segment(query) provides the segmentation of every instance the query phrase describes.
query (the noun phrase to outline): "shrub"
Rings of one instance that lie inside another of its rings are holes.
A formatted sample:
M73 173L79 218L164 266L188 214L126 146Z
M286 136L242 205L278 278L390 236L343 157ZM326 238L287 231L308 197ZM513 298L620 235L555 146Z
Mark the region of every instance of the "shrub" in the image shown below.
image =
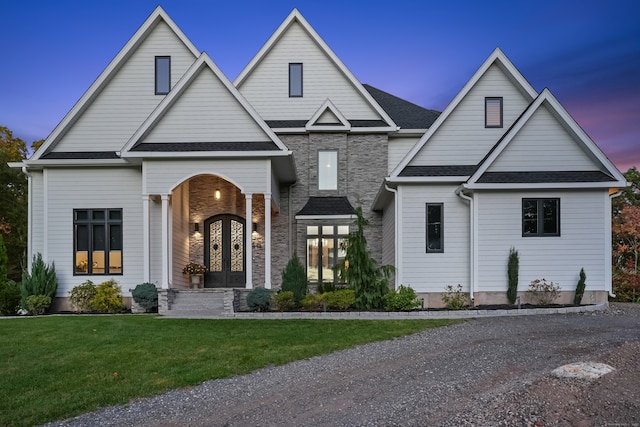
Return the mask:
M271 291L265 288L254 288L248 293L247 298L247 304L250 309L256 311L268 311L270 308L271 296Z
M448 309L453 310L461 310L467 306L467 295L463 291L462 287L459 283L457 286L449 285L445 286L445 292L443 293L442 300Z
M92 281L88 280L81 284L74 287L69 293L70 294L69 299L71 306L75 308L77 312L86 312L91 311L92 307L93 300L95 297L97 289L96 285Z
M531 282L527 291L536 305L549 305L560 296L560 286L552 282L548 282L544 279L537 279Z
M19 285L12 281L7 281L3 283L0 282L0 315L2 316L15 315L20 305L21 296L20 291Z
M328 309L337 310L343 311L348 309L355 305L356 296L355 295L355 291L352 289L341 289L332 292L328 292L321 294L321 298L326 302L326 306Z
M323 306L324 300L321 294L307 294L301 301L302 307L309 310L320 310Z
M157 311L158 307L158 291L155 285L151 283L145 283L137 285L132 292L132 297L134 301L148 312L153 312Z
M294 293L291 291L281 291L273 296L275 305L279 311L283 312L293 309L296 305Z
M396 291L388 293L384 298L386 311L408 311L421 306L421 302L412 288L408 286L400 285Z
M42 315L51 304L52 300L50 296L46 295L31 295L26 298L26 305L29 312L35 315Z
M292 292L294 297L294 302L297 306L307 293L307 279L304 267L296 256L290 259L282 273L282 285L281 290L283 291Z
M7 282L7 271L8 257L6 247L4 243L4 239L1 232L0 235L0 286Z
M518 286L519 257L518 253L513 246L510 250L508 260L508 284L507 297L510 304L515 304L517 298Z
M97 286L96 293L91 304L91 308L95 311L100 312L113 313L117 313L122 311L124 307L123 300L120 287L115 280L112 279L102 283Z
M640 273L620 271L617 268L613 277L613 289L616 296L614 301L623 302L640 303Z
M327 292L331 292L335 291L339 289L333 282L325 282L318 284L317 292L318 294L322 294Z
M583 268L582 267L579 276L579 280L576 287L576 290L574 298L574 305L580 305L583 297L586 286L585 282L586 280L586 275Z
M54 298L57 290L57 280L54 263L49 266L45 264L40 253L37 253L33 258L31 273L27 271L23 272L21 287L21 306L27 309L26 299L32 295L44 295L48 296L52 299Z

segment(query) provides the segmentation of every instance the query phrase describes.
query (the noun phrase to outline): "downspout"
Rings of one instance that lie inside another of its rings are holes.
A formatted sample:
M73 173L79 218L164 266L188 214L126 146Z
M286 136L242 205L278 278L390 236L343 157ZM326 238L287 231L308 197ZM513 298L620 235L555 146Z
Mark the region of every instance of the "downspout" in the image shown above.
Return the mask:
M401 284L401 277L399 265L399 246L398 242L399 236L399 218L398 216L399 206L397 194L397 190L389 187L385 181L385 189L390 192L394 194L394 257L395 279L394 288L398 290L398 285Z
M609 260L608 267L609 265L609 270L606 275L606 285L608 289L608 295L613 298L617 297L612 290L612 271L611 273L612 265L612 245L611 222L612 224L611 208L612 200L622 194L623 190L619 190L614 193L609 195L610 200L609 207L606 214L607 218L605 218L605 225L608 229L608 243L605 247L606 258Z
M474 300L475 282L475 247L474 243L475 239L474 218L474 201L473 197L468 196L463 193L463 188L464 187L460 186L455 190L455 194L461 198L469 202L470 210L470 290L469 294L472 305Z
M32 178L32 174L28 171L26 166L22 166L22 172L27 176L28 180L28 211L27 234L27 270L31 272L32 262L32 252L33 248L32 241L32 211L33 201Z

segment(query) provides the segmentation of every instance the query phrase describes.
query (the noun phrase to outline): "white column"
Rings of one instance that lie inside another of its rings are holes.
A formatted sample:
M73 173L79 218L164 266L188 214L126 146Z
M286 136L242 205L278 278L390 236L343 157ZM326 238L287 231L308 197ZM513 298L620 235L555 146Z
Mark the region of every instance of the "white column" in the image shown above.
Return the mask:
M142 220L143 242L143 279L144 283L150 283L150 215L150 200L149 195L142 195Z
M252 215L252 194L245 194L246 205L245 226L245 241L246 267L245 271L246 275L246 288L249 289L253 288L252 283L252 222L253 224Z
M264 232L264 249L265 279L265 283L264 285L266 289L271 289L271 193L265 193L264 196L265 227Z
M162 263L161 286L164 290L169 288L169 237L168 233L169 229L169 195L161 195L162 205L161 245L162 259Z

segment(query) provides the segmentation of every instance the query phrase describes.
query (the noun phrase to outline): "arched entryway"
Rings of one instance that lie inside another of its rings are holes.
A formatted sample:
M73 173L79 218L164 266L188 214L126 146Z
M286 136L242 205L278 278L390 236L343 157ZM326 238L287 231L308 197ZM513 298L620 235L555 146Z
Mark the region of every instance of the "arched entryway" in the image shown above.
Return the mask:
M229 287L244 287L246 280L246 220L240 216L229 214L220 214L207 218L204 222L204 259L207 270L204 279L204 284L206 288Z

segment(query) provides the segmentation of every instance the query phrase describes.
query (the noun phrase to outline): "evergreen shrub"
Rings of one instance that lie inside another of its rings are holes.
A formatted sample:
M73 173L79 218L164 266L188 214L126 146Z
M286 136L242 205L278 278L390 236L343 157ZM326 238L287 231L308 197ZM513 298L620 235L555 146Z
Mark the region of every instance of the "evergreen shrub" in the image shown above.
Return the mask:
M296 307L296 303L294 293L291 291L282 291L282 290L273 296L275 305L279 311L283 312L285 311L289 311Z
M574 298L574 305L579 305L581 304L584 293L586 286L585 282L586 280L586 275L583 268L582 267L579 275L579 279L578 283L576 287L576 290Z
M295 305L299 305L301 300L304 298L307 293L307 280L304 266L302 264L296 256L290 259L282 273L282 282L281 291L289 291L293 293Z
M20 286L13 281L10 280L3 283L0 281L0 316L6 316L15 315L20 305L21 296L20 291Z
M332 292L328 292L321 294L321 298L326 302L327 309L344 311L354 306L356 302L356 297L354 289L340 289Z
M52 301L50 296L46 295L31 295L26 298L26 306L29 312L34 315L39 315L43 314L50 305Z
M268 311L270 307L272 295L270 290L261 287L252 289L247 295L247 304L250 309L254 311Z
M148 312L156 312L158 309L158 291L155 285L151 283L144 283L138 285L133 289L132 293L132 297L134 301Z
M69 301L71 306L75 308L77 312L87 312L92 311L92 306L97 290L97 286L92 281L88 280L74 287L69 293Z
M508 275L508 284L507 297L510 304L515 304L517 298L518 286L519 255L517 250L512 247L510 250L508 260L508 267L507 271Z
M92 310L103 313L118 313L122 311L124 307L123 299L120 287L116 281L112 279L101 283L97 286L96 293L91 303Z
M21 287L21 307L27 308L27 298L32 295L44 295L49 296L51 300L54 298L57 290L57 278L55 270L55 264L48 265L44 262L40 253L33 256L31 272L27 271L23 272Z

